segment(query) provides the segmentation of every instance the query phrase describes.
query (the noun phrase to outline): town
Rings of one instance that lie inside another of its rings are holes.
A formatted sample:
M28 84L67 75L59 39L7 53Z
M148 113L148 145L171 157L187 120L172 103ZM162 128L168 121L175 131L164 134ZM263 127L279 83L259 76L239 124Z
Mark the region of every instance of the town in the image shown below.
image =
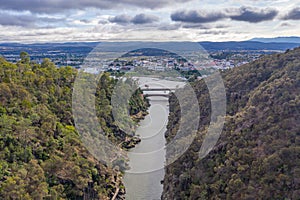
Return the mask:
M201 65L196 65L173 55L167 55L169 54L151 56L151 55L135 57L131 56L127 58L118 58L112 62L110 61L104 62L100 68L91 70L94 72L101 71L117 71L124 72L133 71L137 67L143 67L153 71L166 71L174 69L183 72L198 70L199 71L209 71L219 69L228 69L243 65L253 61L264 55L276 53L283 51L277 50L235 50L225 49L219 48L221 49L208 51L210 58L206 61L201 62ZM38 45L38 50L33 51L32 45L15 46L13 45L0 45L0 49L4 58L8 61L15 63L20 59L19 55L21 51L25 51L29 53L31 58L31 61L40 64L44 58L48 58L59 67L62 66L71 66L77 68L81 68L85 61L88 55L96 45L96 43L83 43L76 44L63 44L59 45L45 44Z

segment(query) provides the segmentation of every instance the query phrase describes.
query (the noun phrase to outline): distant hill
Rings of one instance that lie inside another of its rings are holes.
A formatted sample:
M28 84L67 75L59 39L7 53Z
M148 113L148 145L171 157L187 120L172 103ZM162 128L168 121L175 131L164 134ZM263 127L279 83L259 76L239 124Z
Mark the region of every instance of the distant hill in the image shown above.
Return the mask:
M31 54L35 54L37 52L44 53L48 53L52 51L59 51L63 53L67 53L69 54L76 53L80 53L86 55L96 47L96 46L101 43L97 42L70 42L66 43L37 43L31 44L9 43L0 43L1 54L5 55L6 54L14 54L19 55L20 51L25 51ZM252 51L250 50L257 51L263 50L268 51L284 51L288 49L292 49L296 47L300 46L300 38L297 42L292 43L290 42L275 42L251 41L242 41L238 42L234 41L220 42L212 42L208 41L200 42L199 43L205 50L210 51L220 51L224 50L231 51L240 51L245 50ZM296 41L296 38L293 39Z
M268 43L300 43L300 37L293 36L291 37L284 37L268 38L254 38L250 40L249 41Z
M227 110L225 126L217 143L209 154L204 159L199 159L199 152L210 121L211 113L210 99L208 89L203 80L195 82L192 85L198 98L201 116L200 117L198 134L190 147L177 161L166 167L166 172L164 180L164 190L162 199L184 199L188 200L207 199L299 199L300 195L300 120L300 95L299 91L300 83L300 48L283 53L264 57L254 62L227 71L222 73L227 97ZM167 141L171 142L174 137L179 137L177 131L185 119L180 119L180 115L182 106L174 94L170 99L170 115L166 135ZM172 149L167 149L167 160L172 154Z
M299 43L266 43L255 41L242 41L238 42L232 41L228 41L230 42L199 42L199 44L203 46L202 47L208 51L230 50L232 51L249 50L264 50L283 51L297 47L299 47L300 45Z
M168 51L159 49L151 48L142 48L144 49L139 49L131 51L121 56L123 57L140 56L177 56L176 54Z
M43 48L50 47L83 47L81 46L90 47L94 47L98 45L100 43L98 42L74 42L58 43L54 43L48 42L50 43L34 43L30 44L16 43L0 43L0 46L13 47L31 48L32 47L45 47Z
M47 54L45 55L56 54L52 52L58 52L68 54L76 54L80 53L81 54L86 55L96 47L99 43L95 42L72 42L67 43L36 43L32 44L10 43L0 43L0 54L4 56L5 58L5 55L13 55L17 56L23 51L27 52L32 55L39 54Z

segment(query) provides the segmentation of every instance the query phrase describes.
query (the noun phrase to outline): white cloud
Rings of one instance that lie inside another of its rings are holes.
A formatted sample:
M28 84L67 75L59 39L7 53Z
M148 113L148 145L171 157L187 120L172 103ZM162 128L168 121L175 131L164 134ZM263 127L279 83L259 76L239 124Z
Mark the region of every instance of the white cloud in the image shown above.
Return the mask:
M203 40L212 40L216 41L225 40L238 40L249 39L253 37L267 37L278 36L299 35L300 29L299 27L287 24L297 24L296 20L282 20L292 9L300 5L298 0L293 1L281 0L252 0L248 1L244 0L221 0L216 3L210 0L191 0L186 2L183 0L176 0L177 4L173 5L171 0L163 0L158 3L156 1L148 0L143 1L137 0L117 0L113 1L107 0L102 1L96 0L87 1L83 0L77 0L71 4L61 0L51 1L43 1L33 0L23 1L11 0L2 3L0 6L0 30L1 32L0 41L5 42L9 41L32 42L71 41L90 41L113 40L179 40L183 41L190 40L196 41ZM229 15L226 11L227 7L236 9L236 16ZM257 9L251 10L243 10L239 9L244 5L248 5ZM176 22L171 20L171 15L177 13L179 18ZM193 13L188 13L192 10L205 10L206 13L197 12ZM279 10L277 18L270 10ZM215 11L215 15L210 15L209 10ZM192 19L194 13L197 20ZM176 12L183 10L186 12L181 13ZM271 8L269 11L265 8ZM265 15L270 13L274 15ZM119 17L123 15L123 19Z

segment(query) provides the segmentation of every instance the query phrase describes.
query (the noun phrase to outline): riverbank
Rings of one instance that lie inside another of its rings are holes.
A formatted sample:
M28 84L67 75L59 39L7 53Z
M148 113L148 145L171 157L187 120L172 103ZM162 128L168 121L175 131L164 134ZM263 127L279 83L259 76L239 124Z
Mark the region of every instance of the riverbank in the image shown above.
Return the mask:
M137 144L141 142L141 138L139 136L135 135L133 136L126 136L125 141L124 141L120 144L121 148L128 150L134 148ZM131 116L131 119L135 122L137 123L137 129L139 125L138 124L140 121L145 119L145 115L146 117L149 113L146 111L141 111L136 114Z

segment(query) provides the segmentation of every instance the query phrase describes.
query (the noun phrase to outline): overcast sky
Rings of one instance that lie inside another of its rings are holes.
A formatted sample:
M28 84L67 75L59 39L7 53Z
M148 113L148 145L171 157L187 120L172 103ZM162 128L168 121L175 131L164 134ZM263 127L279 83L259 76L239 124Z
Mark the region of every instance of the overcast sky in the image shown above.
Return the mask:
M210 0L86 0L0 0L0 42L23 42L27 43L36 42L94 41L130 41L134 40L161 41L213 41L246 40L255 37L300 36L300 0L217 0L217 4Z

